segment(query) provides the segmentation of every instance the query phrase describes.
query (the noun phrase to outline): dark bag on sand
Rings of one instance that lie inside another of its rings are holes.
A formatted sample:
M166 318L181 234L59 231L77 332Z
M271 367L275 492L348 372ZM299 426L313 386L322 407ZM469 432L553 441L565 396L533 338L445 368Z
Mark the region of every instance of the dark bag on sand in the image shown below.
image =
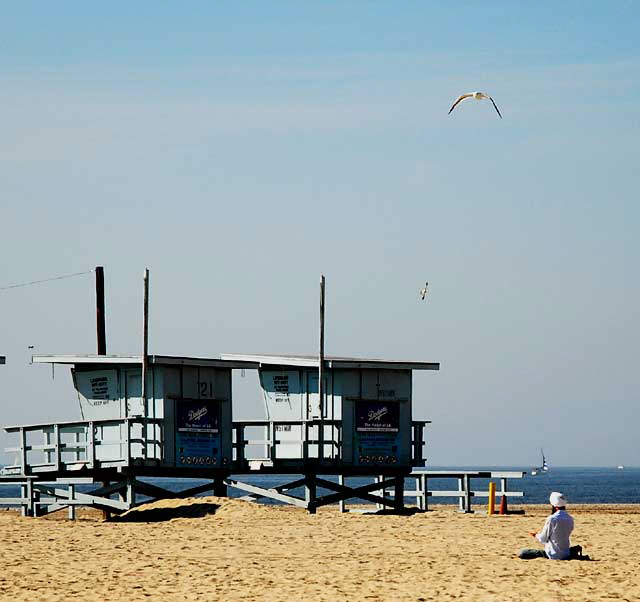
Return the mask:
M590 556L582 554L582 545L570 546L570 551L569 560L590 560Z

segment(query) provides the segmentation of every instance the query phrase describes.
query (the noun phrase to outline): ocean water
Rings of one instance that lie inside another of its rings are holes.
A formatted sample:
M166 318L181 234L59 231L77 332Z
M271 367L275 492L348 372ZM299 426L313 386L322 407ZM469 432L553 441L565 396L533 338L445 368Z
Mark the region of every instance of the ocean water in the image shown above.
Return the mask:
M579 467L555 467L547 472L534 476L527 474L521 479L510 479L507 487L513 491L523 491L525 495L521 498L509 498L510 504L547 504L550 491L559 491L565 494L570 504L588 504L640 503L640 467L632 467L621 470L615 467L607 468ZM273 487L284 482L296 480L296 475L237 475L236 479L266 488ZM145 480L173 491L177 491L206 483L203 479L162 479L150 478ZM457 490L457 481L453 479L441 479L433 478L428 481L428 490ZM529 471L529 468L515 467L440 467L428 466L434 470L498 470ZM19 497L19 488L13 485L0 485L0 507L3 506L2 497ZM486 491L488 487L488 479L472 479L473 490ZM430 503L457 504L457 498L431 498ZM370 478L349 478L348 485L353 486L372 482ZM229 488L230 497L240 497L246 493L233 488ZM486 498L479 497L474 500L473 505L478 507L486 504ZM413 489L413 480L408 478L405 489ZM406 504L414 504L415 498L406 497ZM302 495L302 490L293 490L293 495ZM87 490L87 487L78 486L78 491ZM264 498L264 503L278 503ZM499 480L495 481L499 490ZM319 488L319 494L324 493Z

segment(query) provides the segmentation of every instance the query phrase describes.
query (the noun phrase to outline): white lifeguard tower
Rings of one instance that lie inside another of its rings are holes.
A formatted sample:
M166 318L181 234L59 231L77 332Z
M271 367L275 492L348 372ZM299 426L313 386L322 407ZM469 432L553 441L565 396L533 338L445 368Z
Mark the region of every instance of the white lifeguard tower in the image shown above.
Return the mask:
M0 476L20 482L24 493L14 501L28 514L44 514L75 505L89 505L119 513L136 505L136 492L149 498L183 497L210 490L225 496L228 485L247 492L251 498L268 497L315 512L318 507L356 497L398 510L404 509L404 480L414 467L423 466L424 427L428 421L413 420L413 370L439 370L439 363L324 356L324 275L321 279L319 355L313 356L227 354L213 359L148 354L148 269L144 275L143 350L140 356L106 355L102 268L96 267L97 326L98 355L34 355L33 362L70 366L81 418L77 421L4 427L18 440L16 446L5 450L16 455L15 465L4 467ZM267 419L233 421L232 369L257 369ZM139 479L143 477L204 478L210 482L177 492ZM232 475L255 474L296 475L296 479L268 488L236 479ZM376 476L377 483L349 487L344 480L360 476ZM74 488L82 483L102 485L84 493ZM297 488L305 488L304 498L293 494ZM386 497L386 488L394 488L394 498Z
M317 460L320 465L348 467L360 470L371 469L376 473L381 467L406 468L422 463L420 453L415 458L412 434L412 374L413 370L439 370L439 363L395 361L338 357L325 357L323 401L320 400L318 383L319 375L317 358L309 356L222 354L223 359L257 367L267 419L278 434L278 442L271 454L273 464L300 469L300 461ZM323 444L310 442L304 432L304 424L323 425Z
M413 421L413 396L412 375L414 370L439 370L439 363L334 357L326 357L323 361L323 395L319 394L319 360L311 356L222 354L221 359L255 366L258 371L267 420L234 421L235 439L249 445L262 445L262 453L246 455L244 446L239 446L234 465L234 473L257 471L275 474L302 474L303 478L268 490L237 481L231 483L255 496L265 496L304 507L311 511L322 505L355 497L378 502L383 499L368 493L382 487L349 488L345 484L345 477L372 475L391 478L383 486L396 488L395 500L384 499L387 505L402 509L403 478L416 466L423 466L424 427L427 421ZM283 492L305 486L305 499L297 498ZM317 485L335 492L322 498L316 495ZM317 475L337 475L338 483L321 478Z
M17 436L18 446L5 450L16 455L16 463L3 469L3 475L31 477L31 485L43 480L74 483L94 481L109 484L89 493L76 493L76 500L115 511L128 509L134 505L136 492L152 497L177 497L176 493L140 481L138 477L193 477L211 480L209 485L183 491L181 496L192 495L202 490L212 489L218 494L226 494L225 478L231 474L233 458L232 429L232 369L254 367L251 363L228 360L151 355L147 358L145 395L142 386L142 358L137 356L92 355L37 355L32 362L70 366L79 406L80 420L65 422L4 427L6 431ZM51 504L39 503L38 513L42 514L59 509L60 505L69 501L59 489L42 487L40 491L51 496ZM120 495L118 501L110 498L115 494Z

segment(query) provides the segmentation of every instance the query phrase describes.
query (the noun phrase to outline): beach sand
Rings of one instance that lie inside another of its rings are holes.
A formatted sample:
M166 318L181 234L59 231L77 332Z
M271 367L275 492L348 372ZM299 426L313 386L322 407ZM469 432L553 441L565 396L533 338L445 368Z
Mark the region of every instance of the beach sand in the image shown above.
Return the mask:
M521 547L536 547L528 532L542 526L548 507L524 506L527 514L489 517L482 514L458 514L453 506L441 506L432 511L411 516L340 514L336 508L325 508L312 516L297 508L263 506L237 500L209 497L196 499L163 501L132 511L127 522L105 522L96 511L80 510L76 522L68 521L64 512L45 518L23 518L13 511L0 511L0 600L63 600L161 600L165 602L191 600L321 600L378 601L401 600L512 600L541 601L640 600L640 506L570 506L576 524L572 544L580 543L595 561L519 560L515 555Z

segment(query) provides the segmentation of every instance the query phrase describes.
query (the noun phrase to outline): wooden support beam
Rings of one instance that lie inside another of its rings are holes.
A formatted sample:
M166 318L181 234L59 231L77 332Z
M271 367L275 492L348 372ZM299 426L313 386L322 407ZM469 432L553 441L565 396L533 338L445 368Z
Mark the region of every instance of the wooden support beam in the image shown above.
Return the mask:
M173 491L148 483L135 479L134 482L135 488L138 493L155 499L147 501L147 503L161 499L171 499L191 497L201 493L212 490L212 484L211 482L186 489L178 491Z
M322 496L317 498L315 504L318 507L338 502L343 499L357 498L375 503L380 503L399 510L403 509L402 499L398 500L383 496L368 493L372 491L378 490L382 487L395 485L396 481L396 476L382 482L376 482L355 488L349 487L320 478L316 479L317 485L330 490L338 492L336 493Z
M297 497L281 493L274 489L266 489L258 486L252 485L228 478L224 480L227 485L262 497L267 497L288 504L307 509L307 502Z

